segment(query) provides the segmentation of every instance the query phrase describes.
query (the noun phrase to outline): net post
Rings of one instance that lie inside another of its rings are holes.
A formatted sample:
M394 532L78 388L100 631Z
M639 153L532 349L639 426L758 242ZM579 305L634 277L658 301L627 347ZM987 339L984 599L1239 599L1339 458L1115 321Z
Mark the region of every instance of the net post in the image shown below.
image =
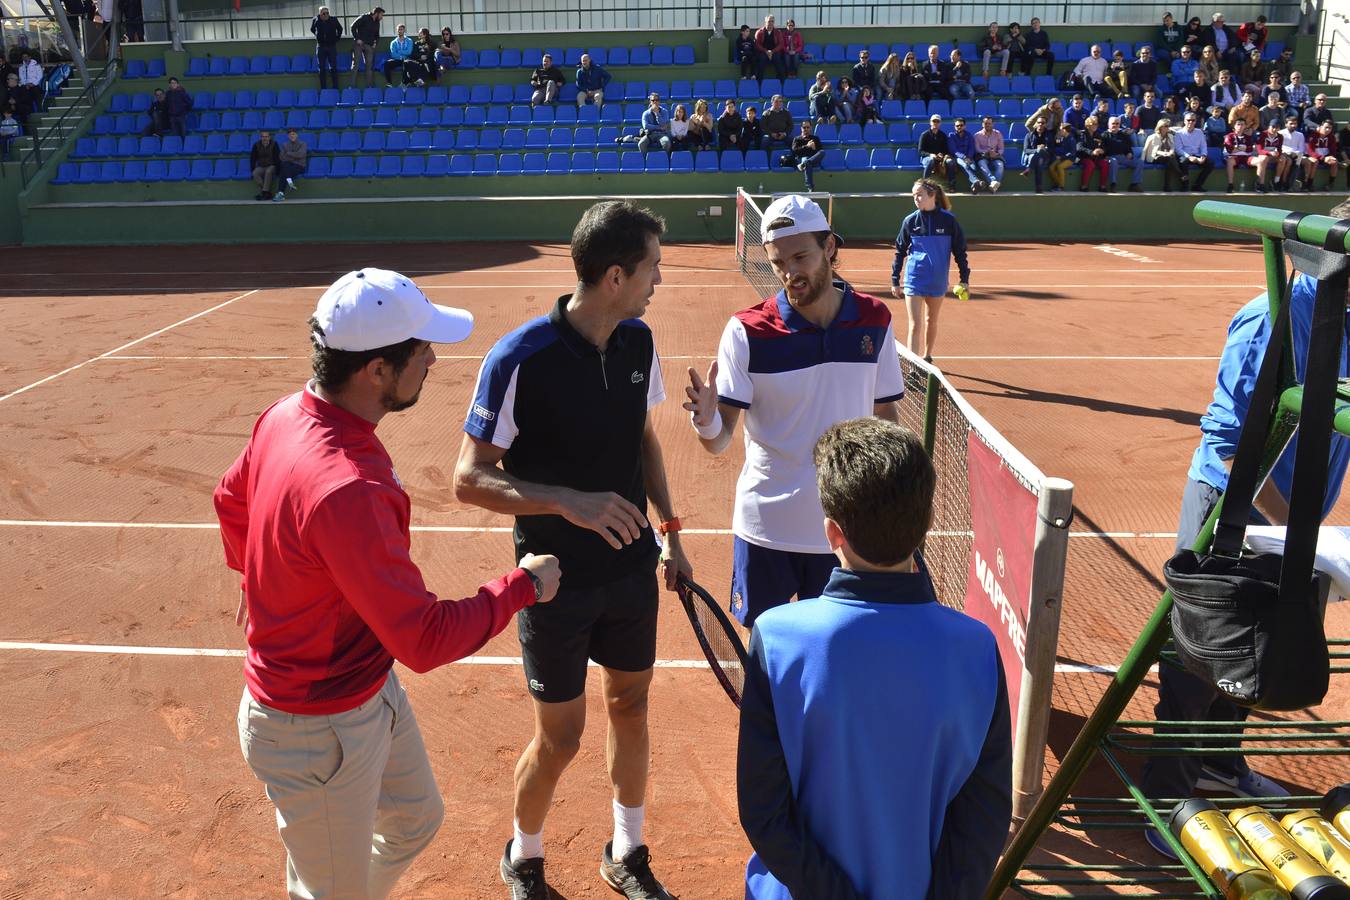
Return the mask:
M938 378L933 372L928 372L925 400L924 427L923 441L925 449L931 457L934 451L936 439L939 397L942 386Z
M1072 517L1073 483L1064 479L1047 477L1039 497L1033 556L1023 676L1014 746L1013 775L1013 816L1018 822L1025 819L1041 794L1043 784L1044 750L1047 741L1062 603L1069 528Z

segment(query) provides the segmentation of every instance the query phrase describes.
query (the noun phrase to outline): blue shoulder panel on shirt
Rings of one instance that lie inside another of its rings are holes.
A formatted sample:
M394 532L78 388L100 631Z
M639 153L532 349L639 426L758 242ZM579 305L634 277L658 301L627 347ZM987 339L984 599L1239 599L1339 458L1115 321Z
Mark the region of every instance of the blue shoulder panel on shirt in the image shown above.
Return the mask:
M491 441L507 390L513 375L523 362L532 355L550 346L559 340L557 331L545 315L528 322L501 338L488 353L484 361L470 409L464 425L465 432L481 440Z

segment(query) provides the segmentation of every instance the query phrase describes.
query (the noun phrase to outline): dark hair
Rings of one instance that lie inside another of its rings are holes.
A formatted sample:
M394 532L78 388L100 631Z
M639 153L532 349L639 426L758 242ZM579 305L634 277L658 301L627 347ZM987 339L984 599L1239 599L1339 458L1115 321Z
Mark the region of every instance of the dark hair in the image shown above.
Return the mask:
M311 362L315 382L326 391L337 393L342 391L355 373L377 358L381 358L392 365L395 376L401 374L408 364L415 350L424 342L414 337L392 345L364 351L347 351L330 348L322 345L313 338L325 335L316 318L311 317L308 324L312 343Z
M649 235L659 237L666 231L664 219L629 201L605 201L591 206L583 215L572 235L571 250L575 271L582 284L597 285L611 266L619 265L626 275L632 275L638 265L647 255Z
M919 437L900 425L871 416L837 423L827 430L815 445L813 455L823 512L839 525L854 554L875 565L895 565L914 555L931 524L936 473Z
M372 14L381 13L387 12L381 7L377 6L372 10Z

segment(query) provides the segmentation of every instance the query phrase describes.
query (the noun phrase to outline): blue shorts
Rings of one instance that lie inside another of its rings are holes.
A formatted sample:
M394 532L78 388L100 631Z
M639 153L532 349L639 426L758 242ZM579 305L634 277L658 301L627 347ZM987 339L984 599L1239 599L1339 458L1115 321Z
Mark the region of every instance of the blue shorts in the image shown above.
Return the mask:
M745 627L751 627L758 615L769 609L789 602L794 596L798 599L811 599L822 595L831 574L839 562L833 554L817 554L775 550L752 544L735 535L733 543L733 560L731 614Z

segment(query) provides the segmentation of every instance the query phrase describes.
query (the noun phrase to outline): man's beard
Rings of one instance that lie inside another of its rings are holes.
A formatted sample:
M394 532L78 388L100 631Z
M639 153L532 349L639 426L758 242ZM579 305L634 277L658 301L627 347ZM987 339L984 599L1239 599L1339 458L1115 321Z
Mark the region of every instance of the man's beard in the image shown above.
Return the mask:
M824 296L827 290L832 289L832 278L833 272L831 266L827 260L820 269L807 279L807 289L804 295L798 297L789 292L789 297L795 301L795 305L802 307L810 306Z
M399 400L396 387L392 387L383 394L381 402L387 412L399 412L409 409L419 401L422 387L419 383L418 388L410 398Z

